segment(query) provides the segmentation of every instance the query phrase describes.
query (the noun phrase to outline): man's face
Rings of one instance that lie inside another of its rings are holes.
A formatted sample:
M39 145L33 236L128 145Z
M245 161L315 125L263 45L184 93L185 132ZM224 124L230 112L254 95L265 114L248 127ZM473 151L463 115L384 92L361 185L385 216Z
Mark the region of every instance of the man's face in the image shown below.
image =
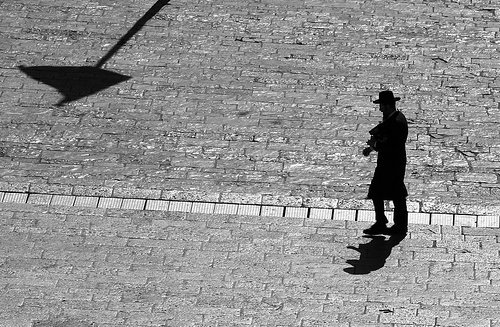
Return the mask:
M379 105L379 109L385 116L385 114L389 114L394 110L394 106L392 104L388 103L380 103Z

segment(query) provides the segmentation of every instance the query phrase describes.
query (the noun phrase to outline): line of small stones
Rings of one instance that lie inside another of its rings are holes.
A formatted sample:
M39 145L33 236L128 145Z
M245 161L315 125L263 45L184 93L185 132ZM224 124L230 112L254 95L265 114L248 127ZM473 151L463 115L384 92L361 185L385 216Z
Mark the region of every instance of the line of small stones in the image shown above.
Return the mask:
M278 217L305 218L372 222L376 220L374 210L317 208L269 205L240 204L212 202L145 199L112 197L57 195L31 193L9 192L0 192L0 203L11 203L58 206L140 210L148 210L210 214L227 214ZM500 228L500 216L492 216L432 213L419 213L409 212L409 223L419 224ZM392 218L392 212L387 212L388 218Z

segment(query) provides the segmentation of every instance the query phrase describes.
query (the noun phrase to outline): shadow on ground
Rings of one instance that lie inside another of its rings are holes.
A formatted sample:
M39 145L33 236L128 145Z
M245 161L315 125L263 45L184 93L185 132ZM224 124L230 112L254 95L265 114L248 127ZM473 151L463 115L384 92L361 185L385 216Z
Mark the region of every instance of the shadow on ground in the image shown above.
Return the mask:
M360 256L358 260L348 260L345 262L353 266L351 267L345 268L344 271L350 274L354 274L358 275L363 274L368 274L381 268L385 265L387 259L390 255L392 251L392 248L399 244L407 235L395 235L387 239L383 236L363 236L366 238L371 238L370 242L364 244L360 244L358 248L351 246L346 247L360 252Z
M57 66L34 66L32 67L18 66L21 71L33 79L55 88L65 97L55 105L60 106L65 104L96 93L112 86L118 84L131 78L132 77L91 66L55 67Z
M68 67L48 66L34 66L30 67L22 66L18 66L21 71L33 79L55 88L65 97L55 105L61 106L66 103L80 99L98 92L132 78L131 77L100 68L115 54L139 31L143 28L145 24L159 12L171 0L158 0L110 50L99 61L95 66L72 66Z

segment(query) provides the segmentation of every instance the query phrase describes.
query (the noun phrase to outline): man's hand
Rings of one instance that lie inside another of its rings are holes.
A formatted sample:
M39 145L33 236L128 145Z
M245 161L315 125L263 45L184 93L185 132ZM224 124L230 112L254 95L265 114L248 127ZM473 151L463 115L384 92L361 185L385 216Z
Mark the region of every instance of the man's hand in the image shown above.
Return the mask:
M375 149L376 141L374 137L370 138L366 143L372 148Z

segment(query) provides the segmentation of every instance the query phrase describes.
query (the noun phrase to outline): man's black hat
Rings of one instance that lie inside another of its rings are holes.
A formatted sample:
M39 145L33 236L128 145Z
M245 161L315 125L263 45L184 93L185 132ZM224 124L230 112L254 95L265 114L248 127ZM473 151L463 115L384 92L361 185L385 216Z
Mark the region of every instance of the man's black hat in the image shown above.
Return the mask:
M391 91L381 91L383 92L379 92L379 99L378 99L372 102L377 104L380 103L395 103L395 102L400 100L402 98L398 97L394 97L393 92Z

